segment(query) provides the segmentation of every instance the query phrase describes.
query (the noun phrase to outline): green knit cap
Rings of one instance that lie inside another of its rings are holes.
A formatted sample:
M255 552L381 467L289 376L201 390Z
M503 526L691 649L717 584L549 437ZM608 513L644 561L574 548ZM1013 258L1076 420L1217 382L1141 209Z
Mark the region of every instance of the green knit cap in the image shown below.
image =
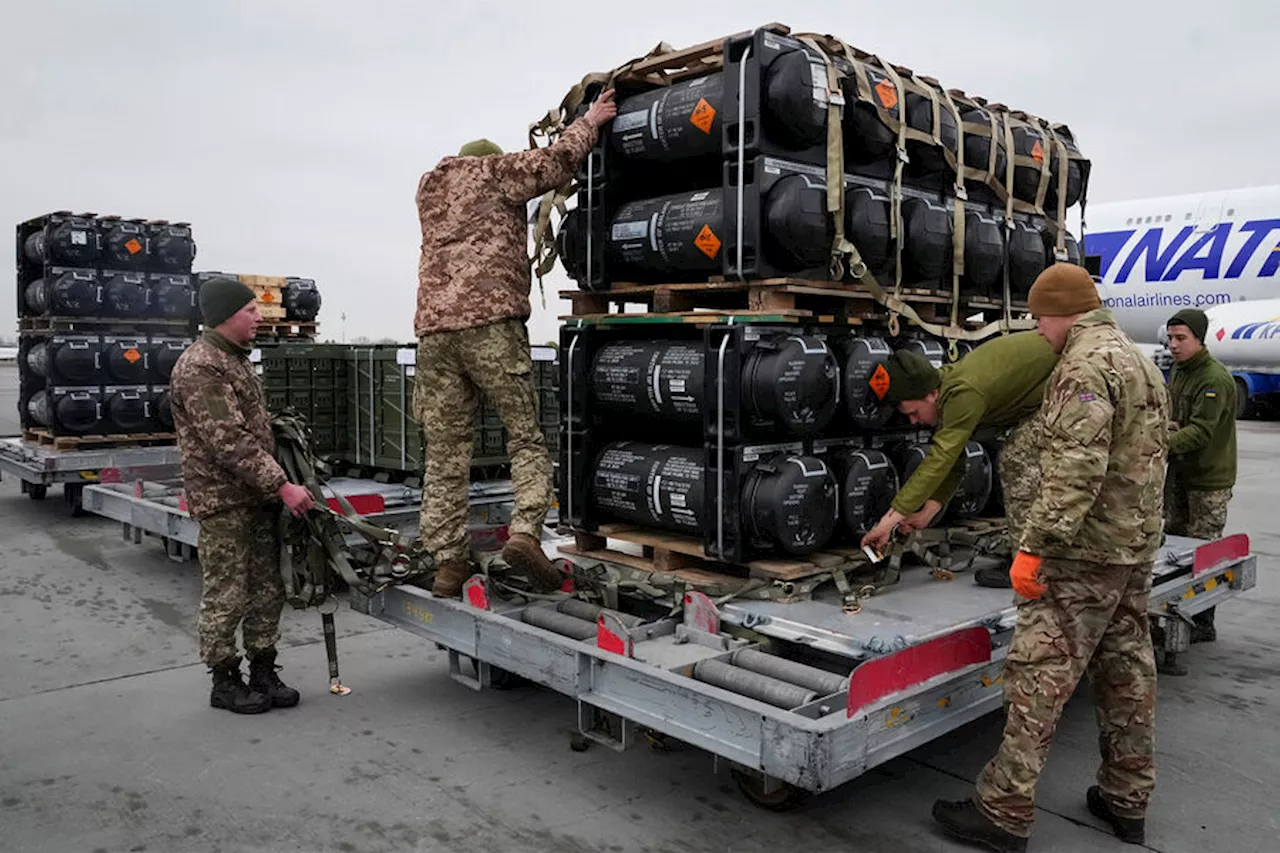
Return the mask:
M459 152L459 156L483 156L499 154L503 153L502 149L495 143L487 139L483 139L474 140L463 145Z
M909 350L895 350L885 364L889 379L889 387L883 399L884 403L895 404L905 401L922 399L941 385L941 375L928 359L919 353Z
M200 286L198 297L202 320L206 328L213 328L221 324L256 299L256 293L238 279L226 276L219 276L204 281Z
M1187 308L1179 311L1167 321L1167 326L1182 325L1190 329L1197 339L1203 343L1208 329L1208 318L1204 311L1192 308Z

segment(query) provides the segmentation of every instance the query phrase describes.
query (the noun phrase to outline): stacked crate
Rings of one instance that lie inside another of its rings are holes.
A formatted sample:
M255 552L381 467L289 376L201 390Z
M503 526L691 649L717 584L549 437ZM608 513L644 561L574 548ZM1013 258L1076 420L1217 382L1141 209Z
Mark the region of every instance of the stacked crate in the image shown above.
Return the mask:
M189 224L59 211L17 225L17 304L19 320L20 421L28 438L64 448L97 444L171 441L173 425L167 390L169 374L177 357L193 340L196 329L195 292L190 271L196 248Z
M258 341L267 342L282 340L313 341L318 333L318 315L322 300L314 279L307 278L203 271L195 274L196 290L211 278L230 278L239 280L256 294L259 313L262 318L258 330Z

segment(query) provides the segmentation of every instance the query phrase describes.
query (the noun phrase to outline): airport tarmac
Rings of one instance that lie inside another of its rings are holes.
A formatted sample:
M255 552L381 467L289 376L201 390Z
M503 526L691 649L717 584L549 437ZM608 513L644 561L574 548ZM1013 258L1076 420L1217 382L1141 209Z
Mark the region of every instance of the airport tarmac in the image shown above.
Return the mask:
M282 677L303 691L301 706L254 717L236 716L208 707L209 675L197 658L198 565L170 561L155 541L125 543L118 524L95 518L71 518L60 500L29 501L9 477L0 486L0 850L16 853L207 853L241 851L485 851L489 853L695 853L798 850L957 851L928 815L934 799L968 797L973 779L999 742L1001 716L993 714L783 815L762 811L746 801L708 755L692 749L658 752L643 744L622 755L597 746L582 754L569 749L576 706L560 695L533 687L476 693L448 679L446 656L429 643L345 609L338 611L343 681L354 690L348 697L330 696L318 614L285 610ZM1280 423L1241 423L1239 477L1228 528L1250 534L1259 557L1258 587L1219 611L1219 642L1192 648L1189 677L1160 679L1158 712L1158 785L1148 818L1147 849L1164 853L1280 851L1276 798L1280 769L1280 592L1273 578L1280 556L1274 504L1280 465ZM1128 851L1084 807L1097 762L1096 731L1086 689L1067 708L1040 786L1032 851ZM8 418L12 403L0 392L0 411Z

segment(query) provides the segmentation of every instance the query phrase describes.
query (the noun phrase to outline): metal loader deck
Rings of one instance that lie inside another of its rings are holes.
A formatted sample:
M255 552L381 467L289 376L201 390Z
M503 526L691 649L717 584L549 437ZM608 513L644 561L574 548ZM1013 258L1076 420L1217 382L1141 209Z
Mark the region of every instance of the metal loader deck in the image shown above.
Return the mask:
M176 476L180 469L180 453L176 445L94 448L59 450L14 437L0 439L0 475L9 474L20 480L22 492L34 500L44 500L49 486L63 484L64 497L75 515L82 511L83 488L91 484L101 482L116 483L142 479L166 479Z

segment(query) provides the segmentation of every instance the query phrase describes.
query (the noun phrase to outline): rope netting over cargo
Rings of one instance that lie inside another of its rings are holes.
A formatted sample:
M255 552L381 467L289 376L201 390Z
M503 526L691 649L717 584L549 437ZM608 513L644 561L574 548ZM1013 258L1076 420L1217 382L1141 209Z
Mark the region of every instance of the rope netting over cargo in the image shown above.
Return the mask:
M1029 325L1013 315L1037 274L1054 261L1081 262L1080 245L1066 228L1067 209L1079 204L1082 222L1090 167L1069 127L958 90L850 45L830 34L800 33L774 24L677 51L666 43L607 72L587 74L529 132L530 147L549 144L606 88L616 89L619 112L574 180L541 198L534 220L535 252L531 262L540 280L559 260L583 290L607 290L613 281L662 283L720 278L741 281L783 277L862 284L889 313L892 330L900 317L954 343ZM904 297L907 288L923 286L951 296L949 324L925 322ZM1001 305L1002 317L977 329L963 323L967 298L976 294Z

